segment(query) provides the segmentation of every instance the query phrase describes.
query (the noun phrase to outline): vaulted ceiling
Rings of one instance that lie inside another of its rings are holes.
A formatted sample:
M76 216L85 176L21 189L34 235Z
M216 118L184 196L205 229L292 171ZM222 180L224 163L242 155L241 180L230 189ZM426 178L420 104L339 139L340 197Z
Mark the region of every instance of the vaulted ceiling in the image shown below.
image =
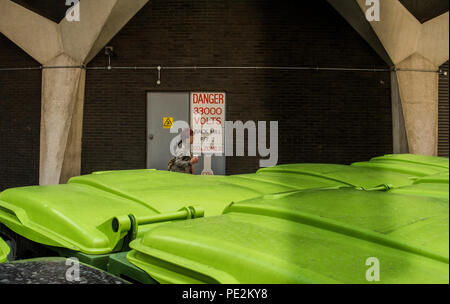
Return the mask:
M399 0L421 23L425 22L444 13L449 10L449 0ZM63 19L69 6L66 6L66 0L47 0L43 1L31 0L11 0L33 11L58 23Z
M44 0L46 1L38 0L11 0L25 7L57 23L58 23L64 18L67 11L70 7L74 1L67 1L71 5L66 5L66 0Z
M416 18L418 20L423 23L440 15L448 11L449 11L449 0L399 0Z

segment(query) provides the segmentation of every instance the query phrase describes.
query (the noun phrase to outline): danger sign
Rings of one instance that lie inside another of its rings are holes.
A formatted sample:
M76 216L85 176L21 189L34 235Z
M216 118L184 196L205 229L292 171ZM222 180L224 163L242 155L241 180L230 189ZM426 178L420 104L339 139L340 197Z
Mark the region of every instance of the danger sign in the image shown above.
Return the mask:
M203 153L206 154L222 154L224 149L224 130L225 114L226 94L221 92L192 92L190 95L191 117L191 124L194 134L193 152L197 154Z

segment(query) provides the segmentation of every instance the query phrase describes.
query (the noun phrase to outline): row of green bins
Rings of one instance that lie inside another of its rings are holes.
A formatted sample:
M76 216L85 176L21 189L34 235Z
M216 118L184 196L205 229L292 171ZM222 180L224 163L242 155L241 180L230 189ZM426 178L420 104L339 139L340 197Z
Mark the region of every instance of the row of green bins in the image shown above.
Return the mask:
M411 175L394 172L381 172L377 169L327 164L300 164L296 165L284 165L260 170L254 174L227 176L197 176L157 170L136 170L103 172L72 178L66 185L57 185L26 187L9 189L0 193L0 221L11 230L28 239L38 243L93 255L99 255L126 250L124 239L129 233L138 233L133 238L141 235L151 226L167 221L188 219L193 216L190 207L198 211L195 216L210 216L219 215L230 202L253 198L266 194L313 188L358 186L368 188L387 183L397 186L412 184ZM132 231L134 222L139 227L138 231ZM134 219L130 220L131 214Z
M128 255L128 259L161 283L387 283L449 283L449 206L447 173L446 183L443 174L408 186L396 188L376 187L372 189L352 188L299 190L276 194L270 194L232 204L225 209L223 215L183 222L171 223L150 229L144 236L130 243L133 249ZM370 266L366 261L378 260L380 273L379 281L372 281L366 276ZM425 184L431 187L423 190Z
M4 240L0 237L0 263L2 263L6 261L10 251L10 249L9 247Z
M373 189L383 184L382 188L396 188L413 185L416 180L424 176L421 172L402 172L385 168L354 165L350 166L326 164L294 164L261 169L257 173L228 176L196 176L171 172L152 170L135 170L100 172L73 178L66 185L39 186L8 189L0 194L0 222L19 235L31 241L50 247L63 256L75 256L81 261L103 269L129 270L129 275L143 276L144 271L128 262L121 253L129 250L128 243L135 239L144 237L147 231L174 221L196 222L198 217L212 217L221 215L229 203L252 199L271 194L310 189L343 188ZM406 158L415 158L405 154ZM148 278L140 281L149 282Z
M74 178L64 185L37 186L7 189L0 194L0 222L16 233L30 240L38 243L93 255L101 255L125 250L124 238L131 233L136 233L133 238L146 231L148 227L169 221L188 219L199 216L220 214L230 201L250 198L266 193L285 191L292 189L285 186L255 182L250 179L244 179L231 184L224 176L194 176L155 170L136 170L134 171L107 172Z

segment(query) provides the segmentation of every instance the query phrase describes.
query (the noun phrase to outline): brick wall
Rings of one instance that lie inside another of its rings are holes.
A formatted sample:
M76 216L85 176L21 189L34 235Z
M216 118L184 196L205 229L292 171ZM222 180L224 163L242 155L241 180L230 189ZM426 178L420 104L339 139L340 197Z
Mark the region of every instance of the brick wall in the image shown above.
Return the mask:
M41 70L17 71L0 72L0 191L10 187L32 185L38 184L40 127L41 83ZM0 33L0 67L4 68L11 67L36 67L40 65Z
M146 164L146 91L177 91L210 90L227 92L227 120L279 120L279 163L312 162L346 163L368 159L374 156L392 152L392 139L389 73L352 72L222 70L163 70L161 86L156 86L156 71L90 71L87 76L82 164L82 173L98 170L144 168ZM324 1L292 2L288 1L176 0L153 0L142 9L109 44L115 47L117 55L113 60L113 66L308 66L362 68L386 67L384 63L356 32ZM227 159L227 174L255 171L258 167L258 157L235 157ZM102 66L106 64L106 57L100 53L89 66Z

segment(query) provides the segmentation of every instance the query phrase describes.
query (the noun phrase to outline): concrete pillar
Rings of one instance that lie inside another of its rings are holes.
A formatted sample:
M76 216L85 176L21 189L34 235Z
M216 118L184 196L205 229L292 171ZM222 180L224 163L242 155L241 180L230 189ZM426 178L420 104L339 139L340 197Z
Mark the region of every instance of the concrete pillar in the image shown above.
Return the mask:
M42 76L41 130L40 176L40 183L45 184L62 183L66 182L68 178L80 174L81 150L82 112L84 97L84 81L86 73L84 69L76 68L68 68L64 69L44 69ZM52 66L75 66L80 64L63 53L46 64Z
M397 70L396 75L398 84L409 152L414 154L437 155L438 121L438 67L449 59L449 12L421 24L398 0L380 0L380 21L369 22L389 55ZM365 0L356 0L364 14L368 8ZM394 144L398 151L404 150L400 141ZM393 108L394 112L393 120L402 117L394 111L399 107ZM393 138L401 141L403 134L399 133ZM425 70L429 72L421 72L416 70ZM394 128L394 131L402 131Z
M71 177L81 175L81 159L82 147L83 117L84 101L86 70L81 70L80 74L80 78L78 86L78 91L74 107L73 106L72 120L68 136L68 141L60 178L60 183L66 183Z
M437 155L438 121L438 73L413 71L398 71L397 74L399 85L409 149L410 153L428 155ZM439 68L419 54L415 53L397 65L398 69L407 69L436 71Z
M57 24L9 0L0 0L0 32L11 40L44 66L42 78L40 158L40 168L39 179L41 185L65 183L69 178L80 174L81 168L81 153L84 93L86 74L85 69L79 67L88 63L104 46L149 0L84 0L80 2L80 21L70 22L64 18Z

